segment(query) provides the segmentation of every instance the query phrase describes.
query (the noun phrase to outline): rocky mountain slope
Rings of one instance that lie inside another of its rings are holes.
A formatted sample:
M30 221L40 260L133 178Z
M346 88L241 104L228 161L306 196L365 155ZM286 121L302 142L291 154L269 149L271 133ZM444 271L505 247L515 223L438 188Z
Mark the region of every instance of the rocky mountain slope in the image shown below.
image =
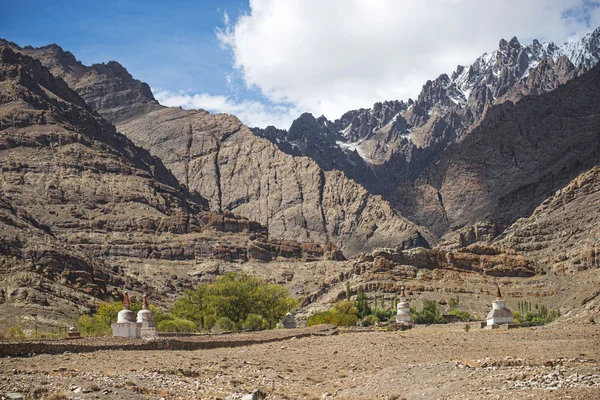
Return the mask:
M573 273L584 270L600 268L600 167L596 166L591 169L579 175L563 188L547 199L528 217L520 219L495 240L497 244L510 247L549 266L554 272L560 274Z
M506 227L519 218L528 216L537 205L580 173L599 163L600 159L600 66L546 94L527 97L515 104L508 102L492 108L485 119L465 139L449 148L436 163L427 168L413 183L398 190L396 206L417 222L423 224L439 234L481 221L488 220L501 226Z
M120 125L118 129L139 145L161 158L170 169L190 190L208 199L213 210L225 210L248 216L268 227L270 237L303 241L334 242L348 254L379 246L393 244L408 247L417 245L428 246L434 241L427 232L394 212L388 203L373 195L339 171L324 171L311 159L304 157L293 157L284 153L269 141L257 137L235 117L223 114L212 115L204 111L191 111L169 108L149 113Z
M107 300L125 289L137 292L149 291L157 303L193 284L195 278L187 274L198 260L250 261L344 259L332 244L300 243L289 241L268 241L265 226L229 212L218 213L208 210L208 201L196 194L189 194L160 160L137 146L96 113L61 79L55 77L39 61L0 45L0 225L1 283L0 314L8 317L3 322L26 318L32 309L63 321L92 308L98 300ZM135 267L156 262L164 264L151 279L139 280Z
M115 76L112 69L101 68L97 65L85 67L69 53L54 45L39 48L21 47L11 44L15 51L36 57L58 75L66 77L71 88L81 95L87 104L116 124L117 128L135 143L161 159L174 175L189 191L207 199L213 211L230 211L256 221L268 227L269 235L274 239L318 242L323 243L330 241L350 254L384 245L428 246L436 240L427 232L396 213L389 204L348 178L334 165L322 169L311 159L288 156L266 140L257 137L234 116L212 115L203 111L189 111L156 105L153 97L144 90L147 85L135 80L124 70ZM361 160L350 173L351 177L357 174L373 175ZM299 144L303 141L303 129L300 122L297 131L291 131ZM351 163L362 159L357 157L348 162L345 169L350 170ZM105 65L114 67L117 63L111 62ZM317 122L309 118L308 125Z
M285 151L291 147L296 153L311 157L325 169L338 168L364 186L394 203L396 188L414 181L423 169L436 161L449 144L459 141L483 120L491 106L508 101L516 102L525 96L545 93L584 73L597 63L600 56L600 28L577 41L558 46L553 43L541 43L536 40L531 45L522 45L515 37L509 41L501 40L497 50L483 55L468 66L459 66L451 75L443 74L434 80L427 81L416 100L376 103L372 108L350 111L334 122L322 117L303 131L304 144L300 145L291 133L298 121L310 119L305 114L292 124L289 131L268 129L253 129L257 134L266 137Z
M86 66L76 59L72 53L65 51L58 45L52 44L38 48L34 48L30 46L21 47L15 43L0 39L0 43L10 47L16 51L39 60L56 77L63 79L72 89L76 91L89 107L98 112L107 120L113 123L133 117L142 113L161 108L147 84L133 78L123 66L115 61Z

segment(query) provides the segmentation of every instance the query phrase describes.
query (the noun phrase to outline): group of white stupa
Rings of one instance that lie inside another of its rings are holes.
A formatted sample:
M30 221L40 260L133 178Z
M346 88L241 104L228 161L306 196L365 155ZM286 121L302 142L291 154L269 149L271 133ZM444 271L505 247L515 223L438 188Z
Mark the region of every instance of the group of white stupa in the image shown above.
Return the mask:
M500 325L509 324L514 324L514 317L512 311L506 307L506 301L502 299L502 298L499 286L497 289L497 298L492 303L492 308L486 318L486 324L485 328L490 329L497 329ZM410 311L410 307L405 295L405 288L401 287L400 299L397 305L397 311L395 328L403 330L412 328L413 326L412 317Z
M135 313L130 310L130 304L128 292L125 292L123 302L123 309L118 314L117 322L111 325L113 332L113 336L117 336L129 338L153 338L158 336L157 330L155 325L153 312L149 310L146 293L143 297L142 308L137 314L137 320Z
M129 338L152 338L158 335L152 311L149 310L146 293L143 297L142 308L137 314L137 319L134 312L130 310L129 294L125 291L123 303L123 309L118 314L118 318L117 322L111 325L113 332L113 336L117 336ZM501 298L500 288L498 287L496 300L492 302L492 308L486 318L486 328L491 329L496 329L503 324L514 324L514 319L513 314L506 306L506 301ZM402 286L397 307L396 321L394 327L400 330L410 329L414 326L408 301L405 295L405 288ZM296 326L293 315L288 311L283 324L283 328L295 328Z

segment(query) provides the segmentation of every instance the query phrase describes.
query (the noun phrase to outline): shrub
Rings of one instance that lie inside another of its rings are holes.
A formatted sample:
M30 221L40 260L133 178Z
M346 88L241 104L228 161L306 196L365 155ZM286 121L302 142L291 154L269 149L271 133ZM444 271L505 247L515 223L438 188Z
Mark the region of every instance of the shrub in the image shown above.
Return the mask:
M362 326L366 327L374 325L380 321L375 315L369 315L362 319Z
M475 317L467 311L461 311L457 309L454 309L450 310L449 314L454 315L460 318L460 320L464 321L475 320Z
M379 321L387 321L391 315L391 311L387 311L383 309L379 308L373 311L373 315L377 317Z
M157 324L157 329L162 332L190 333L196 331L197 328L195 323L191 321L184 319L179 318L175 318L170 320L164 320Z
M310 326L322 324L332 324L340 326L356 326L358 319L357 315L344 314L330 310L327 311L316 313L310 316L307 321L307 326Z
M22 328L20 324L16 326L12 326L7 329L6 335L8 339L17 340L23 340L25 337L25 333Z
M335 312L339 313L352 315L356 315L358 312L357 308L355 307L355 303L354 301L346 300L345 300L337 302L333 307L332 310Z
M224 332L235 331L236 329L236 324L230 319L226 317L222 317L218 319L217 319L212 329L212 331L219 333L220 332Z
M264 329L263 328L265 320L259 315L255 314L249 314L246 319L242 325L243 329L254 330L252 331Z
M441 315L440 309L438 303L434 300L423 300L423 308L421 312L417 311L415 307L411 307L411 312L413 315L413 320L415 324L443 324L447 322Z
M217 320L217 318L213 315L214 314L204 315L203 320L204 328L208 330L211 330L214 326Z

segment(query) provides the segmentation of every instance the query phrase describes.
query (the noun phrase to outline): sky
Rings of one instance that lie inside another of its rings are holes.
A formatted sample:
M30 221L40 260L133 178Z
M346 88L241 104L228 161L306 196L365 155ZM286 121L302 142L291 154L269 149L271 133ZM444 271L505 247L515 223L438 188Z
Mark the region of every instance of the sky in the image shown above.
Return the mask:
M167 0L42 1L21 0L4 2L0 15L0 37L21 45L41 46L55 42L87 65L115 60L123 64L134 77L148 83L160 104L236 114L246 125L264 127L270 124L285 130L303 111L334 120L350 109L367 108L377 101L416 98L423 84L443 73L451 73L460 64L469 64L482 54L497 49L499 39L516 37L527 45L534 39L559 43L577 39L600 26L600 1L580 0L438 0L417 1L397 0L242 0L191 1Z

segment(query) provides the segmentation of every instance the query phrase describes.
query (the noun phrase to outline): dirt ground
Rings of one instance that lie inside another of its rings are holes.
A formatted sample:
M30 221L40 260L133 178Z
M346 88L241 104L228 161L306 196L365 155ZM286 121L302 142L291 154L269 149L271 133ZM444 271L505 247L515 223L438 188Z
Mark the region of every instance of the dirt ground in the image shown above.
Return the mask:
M403 399L600 399L600 330L594 325L569 326L564 324L545 327L490 331L472 325L470 332L464 330L465 324L449 324L442 326L417 326L414 330L391 332L381 331L357 332L340 330L338 335L303 337L241 347L186 351L124 351L106 350L89 353L50 355L45 354L29 357L0 358L0 398L11 392L20 392L25 398L180 399L259 399L266 395L267 399Z

